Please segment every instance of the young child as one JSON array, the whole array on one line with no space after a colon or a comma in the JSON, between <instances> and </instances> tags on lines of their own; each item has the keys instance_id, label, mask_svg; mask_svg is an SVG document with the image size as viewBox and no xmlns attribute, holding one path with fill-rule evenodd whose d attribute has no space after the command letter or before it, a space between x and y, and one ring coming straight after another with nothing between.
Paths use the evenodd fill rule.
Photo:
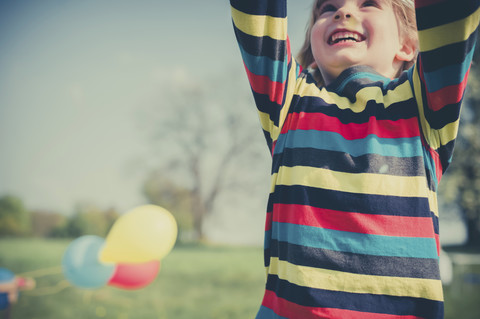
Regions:
<instances>
[{"instance_id":1,"label":"young child","mask_svg":"<svg viewBox=\"0 0 480 319\"><path fill-rule=\"evenodd\" d=\"M15 276L13 272L6 268L0 267L0 310L6 309L9 311L11 304L18 302L19 292L22 290L29 290L34 289L36 284L34 278L28 278ZM9 316L7 313L7 319Z\"/></svg>"},{"instance_id":2,"label":"young child","mask_svg":"<svg viewBox=\"0 0 480 319\"><path fill-rule=\"evenodd\" d=\"M292 56L287 35L286 0L230 0L235 31L267 141L272 154L272 181L267 210L265 241L266 290L257 318L389 318L443 318L443 295L439 272L439 229L436 191L441 177L449 165L458 128L460 107L474 50L480 13L479 0L417 0L414 6L413 0L315 0L305 43L299 57L300 65Z\"/></svg>"}]
</instances>

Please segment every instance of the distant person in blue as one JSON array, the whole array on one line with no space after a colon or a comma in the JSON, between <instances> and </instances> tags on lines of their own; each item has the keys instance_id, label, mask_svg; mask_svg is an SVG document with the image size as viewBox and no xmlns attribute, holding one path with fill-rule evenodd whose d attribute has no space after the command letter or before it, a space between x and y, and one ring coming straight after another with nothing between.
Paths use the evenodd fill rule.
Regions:
<instances>
[{"instance_id":1,"label":"distant person in blue","mask_svg":"<svg viewBox=\"0 0 480 319\"><path fill-rule=\"evenodd\" d=\"M0 268L0 310L7 310L7 319L9 316L9 311L11 305L17 302L19 295L19 290L30 290L35 287L35 283L34 279L15 276L13 272L5 268Z\"/></svg>"}]
</instances>

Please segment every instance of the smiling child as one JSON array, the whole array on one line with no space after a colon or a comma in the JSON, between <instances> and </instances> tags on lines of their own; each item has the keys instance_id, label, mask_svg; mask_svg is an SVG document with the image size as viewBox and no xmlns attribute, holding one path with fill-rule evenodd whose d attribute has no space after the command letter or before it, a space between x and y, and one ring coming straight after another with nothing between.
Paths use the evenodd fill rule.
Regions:
<instances>
[{"instance_id":1,"label":"smiling child","mask_svg":"<svg viewBox=\"0 0 480 319\"><path fill-rule=\"evenodd\" d=\"M272 155L271 187L267 209L264 252L267 277L265 294L256 318L386 318L390 319L443 318L443 294L439 271L439 232L437 198L438 183L450 163L459 122L459 114L475 44L480 13L478 0L417 0L415 4L410 0L315 0L305 42L297 60L292 57L287 32L286 0L230 0L235 31L268 145Z\"/></svg>"}]
</instances>

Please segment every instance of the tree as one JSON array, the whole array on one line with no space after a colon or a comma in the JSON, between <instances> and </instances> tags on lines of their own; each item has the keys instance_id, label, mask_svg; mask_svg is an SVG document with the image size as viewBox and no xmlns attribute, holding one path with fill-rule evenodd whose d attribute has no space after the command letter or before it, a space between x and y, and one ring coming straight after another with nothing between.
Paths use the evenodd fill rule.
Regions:
<instances>
[{"instance_id":1,"label":"tree","mask_svg":"<svg viewBox=\"0 0 480 319\"><path fill-rule=\"evenodd\" d=\"M25 208L23 203L21 199L17 197L9 195L6 195L0 198L0 236L20 236L27 235L30 230L30 215L29 211Z\"/></svg>"},{"instance_id":2,"label":"tree","mask_svg":"<svg viewBox=\"0 0 480 319\"><path fill-rule=\"evenodd\" d=\"M32 229L32 235L38 237L47 237L51 236L53 232L59 228L64 226L66 222L67 218L63 215L58 213L46 211L40 211L36 210L31 213Z\"/></svg>"},{"instance_id":3,"label":"tree","mask_svg":"<svg viewBox=\"0 0 480 319\"><path fill-rule=\"evenodd\" d=\"M241 194L247 194L255 191L259 175L250 168L258 166L258 161L268 156L267 148L262 140L253 101L246 81L239 82L244 76L232 70L223 77L200 81L181 75L163 87L159 100L163 101L162 105L155 107L155 111L150 113L148 118L150 122L147 126L158 161L155 165L155 175L160 177L165 186L156 188L164 191L157 193L158 197L155 201L151 195L149 200L161 203L166 202L171 195L167 190L172 187L176 189L175 194L176 200L183 201L182 210L187 208L185 203L189 203L188 211L197 239L201 240L205 237L203 226L206 217L213 212L216 201L222 194L234 192ZM238 168L242 165L251 167L239 173ZM150 181L156 177L150 176L146 182ZM180 198L188 196L188 200Z\"/></svg>"},{"instance_id":4,"label":"tree","mask_svg":"<svg viewBox=\"0 0 480 319\"><path fill-rule=\"evenodd\" d=\"M116 220L120 215L113 209L103 210L94 205L86 203L81 203L76 205L73 215L69 217L65 223L54 228L49 235L53 237L77 237L85 235L96 235L101 237L105 237Z\"/></svg>"},{"instance_id":5,"label":"tree","mask_svg":"<svg viewBox=\"0 0 480 319\"><path fill-rule=\"evenodd\" d=\"M161 171L156 170L150 173L143 185L143 194L151 204L157 205L163 207L172 213L176 220L179 230L180 237L186 237L186 234L193 231L193 217L191 213L192 206L190 190L178 185L164 176Z\"/></svg>"}]
</instances>

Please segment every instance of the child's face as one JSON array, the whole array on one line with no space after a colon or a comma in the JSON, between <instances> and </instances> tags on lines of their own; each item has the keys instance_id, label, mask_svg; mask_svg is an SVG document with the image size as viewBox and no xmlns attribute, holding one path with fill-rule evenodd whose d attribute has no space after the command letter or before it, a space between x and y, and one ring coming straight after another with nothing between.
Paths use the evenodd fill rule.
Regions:
<instances>
[{"instance_id":1,"label":"child's face","mask_svg":"<svg viewBox=\"0 0 480 319\"><path fill-rule=\"evenodd\" d=\"M340 75L346 68L357 65L364 65L369 66L379 73L392 79L398 73L404 61L410 61L413 57L407 42L400 37L396 18L390 0L327 0L318 9L318 18L312 28L311 37L312 52L316 62L327 85Z\"/></svg>"}]
</instances>

